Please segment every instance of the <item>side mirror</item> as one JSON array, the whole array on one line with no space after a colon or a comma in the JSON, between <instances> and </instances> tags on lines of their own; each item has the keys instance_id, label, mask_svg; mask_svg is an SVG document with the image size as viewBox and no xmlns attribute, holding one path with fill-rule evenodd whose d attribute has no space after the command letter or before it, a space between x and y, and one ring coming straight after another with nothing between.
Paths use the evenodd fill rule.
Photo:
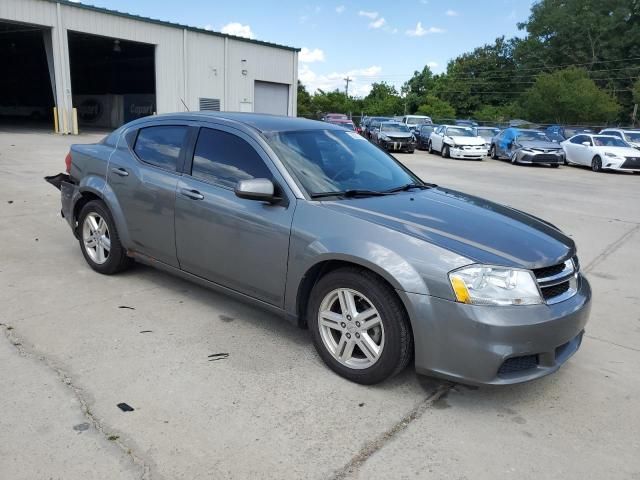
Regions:
<instances>
[{"instance_id":1,"label":"side mirror","mask_svg":"<svg viewBox=\"0 0 640 480\"><path fill-rule=\"evenodd\" d=\"M591 146L590 142L586 141L581 143L583 144L581 145L587 146Z\"/></svg>"},{"instance_id":2,"label":"side mirror","mask_svg":"<svg viewBox=\"0 0 640 480\"><path fill-rule=\"evenodd\" d=\"M235 195L240 198L251 200L261 201L271 203L276 203L282 199L276 195L274 182L264 178L255 178L257 179L239 180L234 189Z\"/></svg>"}]
</instances>

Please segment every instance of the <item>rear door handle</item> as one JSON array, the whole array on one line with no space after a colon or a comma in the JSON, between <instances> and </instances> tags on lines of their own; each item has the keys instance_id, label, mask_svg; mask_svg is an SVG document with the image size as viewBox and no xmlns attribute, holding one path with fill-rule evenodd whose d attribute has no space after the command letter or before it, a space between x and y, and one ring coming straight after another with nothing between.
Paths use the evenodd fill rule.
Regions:
<instances>
[{"instance_id":1,"label":"rear door handle","mask_svg":"<svg viewBox=\"0 0 640 480\"><path fill-rule=\"evenodd\" d=\"M112 173L113 173L120 176L125 177L129 175L129 173L123 168L117 167L115 167L111 169Z\"/></svg>"},{"instance_id":2,"label":"rear door handle","mask_svg":"<svg viewBox=\"0 0 640 480\"><path fill-rule=\"evenodd\" d=\"M199 192L196 190L182 189L181 188L180 193L184 196L194 200L200 200L204 199L204 195L203 195Z\"/></svg>"}]
</instances>

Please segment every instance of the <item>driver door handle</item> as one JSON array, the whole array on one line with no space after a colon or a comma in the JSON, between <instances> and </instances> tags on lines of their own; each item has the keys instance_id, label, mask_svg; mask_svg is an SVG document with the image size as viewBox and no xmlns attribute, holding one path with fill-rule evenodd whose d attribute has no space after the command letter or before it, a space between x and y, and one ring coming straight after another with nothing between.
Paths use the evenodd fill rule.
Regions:
<instances>
[{"instance_id":1,"label":"driver door handle","mask_svg":"<svg viewBox=\"0 0 640 480\"><path fill-rule=\"evenodd\" d=\"M204 199L204 195L203 195L199 192L196 190L183 189L179 190L181 194L186 197L195 200L202 200Z\"/></svg>"},{"instance_id":2,"label":"driver door handle","mask_svg":"<svg viewBox=\"0 0 640 480\"><path fill-rule=\"evenodd\" d=\"M123 168L119 167L115 167L111 169L112 173L124 177L128 176L130 174Z\"/></svg>"}]
</instances>

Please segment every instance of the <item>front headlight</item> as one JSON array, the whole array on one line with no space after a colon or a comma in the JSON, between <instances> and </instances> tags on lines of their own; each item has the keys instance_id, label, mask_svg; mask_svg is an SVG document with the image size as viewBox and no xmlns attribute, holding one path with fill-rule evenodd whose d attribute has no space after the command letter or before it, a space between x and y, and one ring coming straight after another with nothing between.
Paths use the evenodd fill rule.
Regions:
<instances>
[{"instance_id":1,"label":"front headlight","mask_svg":"<svg viewBox=\"0 0 640 480\"><path fill-rule=\"evenodd\" d=\"M536 281L531 271L497 266L471 265L449 273L450 282L458 302L477 305L534 305L543 303Z\"/></svg>"},{"instance_id":2,"label":"front headlight","mask_svg":"<svg viewBox=\"0 0 640 480\"><path fill-rule=\"evenodd\" d=\"M616 154L611 152L605 152L604 155L608 157L619 158L619 155Z\"/></svg>"}]
</instances>

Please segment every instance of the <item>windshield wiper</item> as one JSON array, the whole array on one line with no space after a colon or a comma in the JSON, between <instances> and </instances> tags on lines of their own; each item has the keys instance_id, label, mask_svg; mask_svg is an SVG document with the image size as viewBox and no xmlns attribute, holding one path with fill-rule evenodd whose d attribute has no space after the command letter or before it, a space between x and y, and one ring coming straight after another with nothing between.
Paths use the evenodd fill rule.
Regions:
<instances>
[{"instance_id":1,"label":"windshield wiper","mask_svg":"<svg viewBox=\"0 0 640 480\"><path fill-rule=\"evenodd\" d=\"M409 183L404 185L387 190L383 191L386 193L394 193L403 191L407 191L413 189L413 188L426 189L432 188L436 186L435 184L425 184Z\"/></svg>"},{"instance_id":2,"label":"windshield wiper","mask_svg":"<svg viewBox=\"0 0 640 480\"><path fill-rule=\"evenodd\" d=\"M384 191L380 191L361 189L348 189L350 190L339 191L335 191L321 192L310 194L311 198L320 198L334 196L350 197L365 196L384 196L389 194L392 192Z\"/></svg>"}]
</instances>

